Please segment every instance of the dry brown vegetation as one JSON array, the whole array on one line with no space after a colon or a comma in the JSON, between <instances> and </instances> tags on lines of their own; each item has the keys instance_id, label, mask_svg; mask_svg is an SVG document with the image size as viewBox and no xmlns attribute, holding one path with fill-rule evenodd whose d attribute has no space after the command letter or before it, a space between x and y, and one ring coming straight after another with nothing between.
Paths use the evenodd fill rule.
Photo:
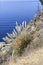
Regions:
<instances>
[{"instance_id":1,"label":"dry brown vegetation","mask_svg":"<svg viewBox=\"0 0 43 65\"><path fill-rule=\"evenodd\" d=\"M23 31L21 32L21 34L17 36L17 38L15 40L12 40L11 44L9 45L10 48L7 48L7 51L6 51L7 53L4 55L7 59L6 61L3 61L3 63L0 63L0 65L2 64L2 65L43 65L43 61L42 60L43 60L43 21L40 16L42 16L42 13L40 14L40 16L38 15L34 18L34 20L33 20L29 23L29 25L27 25L27 28L24 29ZM6 50L6 47L5 47ZM9 52L11 52L9 53ZM8 58L10 58L8 59ZM39 17L39 18L38 18ZM11 49L11 50L10 50ZM10 57L9 57L10 56Z\"/></svg>"}]
</instances>

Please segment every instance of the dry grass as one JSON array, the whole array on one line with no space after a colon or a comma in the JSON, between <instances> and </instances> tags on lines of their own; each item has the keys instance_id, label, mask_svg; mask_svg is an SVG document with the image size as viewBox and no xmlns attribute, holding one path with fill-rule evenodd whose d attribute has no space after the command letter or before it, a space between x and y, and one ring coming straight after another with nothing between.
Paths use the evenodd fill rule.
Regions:
<instances>
[{"instance_id":1,"label":"dry grass","mask_svg":"<svg viewBox=\"0 0 43 65\"><path fill-rule=\"evenodd\" d=\"M29 43L30 45L30 41L32 40L28 39L27 33L26 35L25 33L22 37L22 35L20 36L13 42L14 44L13 47L14 55L21 56L24 50L24 48L26 48ZM15 42L16 43L14 43L14 42Z\"/></svg>"},{"instance_id":2,"label":"dry grass","mask_svg":"<svg viewBox=\"0 0 43 65\"><path fill-rule=\"evenodd\" d=\"M22 57L19 59L17 59L16 63L13 59L9 59L11 60L7 63L5 64L8 65L43 65L43 48L40 48L36 50L34 52L34 49L32 53L28 53L27 51L28 55L26 57Z\"/></svg>"}]
</instances>

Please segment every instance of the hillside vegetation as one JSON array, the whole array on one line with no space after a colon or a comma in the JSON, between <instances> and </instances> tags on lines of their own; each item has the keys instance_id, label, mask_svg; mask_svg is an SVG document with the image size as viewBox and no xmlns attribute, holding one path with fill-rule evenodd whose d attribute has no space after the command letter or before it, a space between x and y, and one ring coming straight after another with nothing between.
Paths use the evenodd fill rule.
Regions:
<instances>
[{"instance_id":1,"label":"hillside vegetation","mask_svg":"<svg viewBox=\"0 0 43 65\"><path fill-rule=\"evenodd\" d=\"M6 45L0 52L0 65L43 65L43 60L42 62L43 58L43 12L40 12L40 14L36 15L33 20L31 20L29 24L21 31L23 32L20 32L20 33L16 38L11 40L10 43L11 44L6 44Z\"/></svg>"}]
</instances>

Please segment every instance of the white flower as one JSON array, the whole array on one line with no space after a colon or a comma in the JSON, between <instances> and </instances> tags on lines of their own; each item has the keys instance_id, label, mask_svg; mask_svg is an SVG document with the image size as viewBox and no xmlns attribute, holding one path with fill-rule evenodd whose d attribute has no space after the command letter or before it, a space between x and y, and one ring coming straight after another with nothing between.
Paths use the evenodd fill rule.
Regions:
<instances>
[{"instance_id":1,"label":"white flower","mask_svg":"<svg viewBox=\"0 0 43 65\"><path fill-rule=\"evenodd\" d=\"M7 36L2 39L8 43L12 41L11 40L15 39L18 35L19 34L21 33L24 28L26 28L26 21L23 21L21 26L21 23L19 26L16 20L16 25L14 30L13 28L12 34L7 33Z\"/></svg>"}]
</instances>

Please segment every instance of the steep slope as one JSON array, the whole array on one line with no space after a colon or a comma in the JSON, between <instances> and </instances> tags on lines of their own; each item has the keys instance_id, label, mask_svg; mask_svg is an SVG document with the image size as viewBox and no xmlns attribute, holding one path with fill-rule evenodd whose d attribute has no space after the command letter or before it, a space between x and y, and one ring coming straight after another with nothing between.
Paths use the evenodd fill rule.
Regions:
<instances>
[{"instance_id":1,"label":"steep slope","mask_svg":"<svg viewBox=\"0 0 43 65\"><path fill-rule=\"evenodd\" d=\"M10 41L10 44L6 45L4 49L2 49L2 51L0 53L0 65L2 64L3 65L43 65L43 60L42 62L43 58L43 12L41 12L41 13L35 16L33 20L31 20L29 24L28 24L26 28L24 28L22 32L15 38L17 39L12 39L12 41Z\"/></svg>"},{"instance_id":2,"label":"steep slope","mask_svg":"<svg viewBox=\"0 0 43 65\"><path fill-rule=\"evenodd\" d=\"M41 49L34 50L30 53L28 53L28 55L24 57L24 56L20 58L15 61L11 60L7 63L5 64L10 65L43 65L43 48L39 48Z\"/></svg>"}]
</instances>

